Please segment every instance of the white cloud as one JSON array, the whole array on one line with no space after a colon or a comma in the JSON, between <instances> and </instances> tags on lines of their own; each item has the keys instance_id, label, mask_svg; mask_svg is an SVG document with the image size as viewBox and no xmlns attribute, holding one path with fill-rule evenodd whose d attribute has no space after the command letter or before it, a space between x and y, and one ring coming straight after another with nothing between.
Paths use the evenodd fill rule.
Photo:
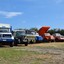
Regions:
<instances>
[{"instance_id":1,"label":"white cloud","mask_svg":"<svg viewBox=\"0 0 64 64\"><path fill-rule=\"evenodd\" d=\"M0 15L2 15L6 17L7 18L11 18L15 16L22 15L24 13L20 12L12 12L0 11Z\"/></svg>"}]
</instances>

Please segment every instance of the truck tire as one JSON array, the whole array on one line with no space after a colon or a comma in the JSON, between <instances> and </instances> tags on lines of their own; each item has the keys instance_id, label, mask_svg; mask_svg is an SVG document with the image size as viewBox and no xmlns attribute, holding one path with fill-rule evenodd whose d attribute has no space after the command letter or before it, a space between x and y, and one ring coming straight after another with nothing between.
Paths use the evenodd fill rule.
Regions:
<instances>
[{"instance_id":1,"label":"truck tire","mask_svg":"<svg viewBox=\"0 0 64 64\"><path fill-rule=\"evenodd\" d=\"M18 44L18 39L15 39L14 42L14 46L17 46Z\"/></svg>"},{"instance_id":2,"label":"truck tire","mask_svg":"<svg viewBox=\"0 0 64 64\"><path fill-rule=\"evenodd\" d=\"M44 37L44 42L49 42L51 40L48 40L45 38Z\"/></svg>"},{"instance_id":3,"label":"truck tire","mask_svg":"<svg viewBox=\"0 0 64 64\"><path fill-rule=\"evenodd\" d=\"M28 46L28 38L26 43L25 41L25 46Z\"/></svg>"},{"instance_id":4,"label":"truck tire","mask_svg":"<svg viewBox=\"0 0 64 64\"><path fill-rule=\"evenodd\" d=\"M10 42L9 46L10 44L10 47L13 47L13 42Z\"/></svg>"},{"instance_id":5,"label":"truck tire","mask_svg":"<svg viewBox=\"0 0 64 64\"><path fill-rule=\"evenodd\" d=\"M14 42L14 46L17 46L17 44L18 43Z\"/></svg>"},{"instance_id":6,"label":"truck tire","mask_svg":"<svg viewBox=\"0 0 64 64\"><path fill-rule=\"evenodd\" d=\"M34 44L35 43L33 39L32 41L31 39L30 44Z\"/></svg>"},{"instance_id":7,"label":"truck tire","mask_svg":"<svg viewBox=\"0 0 64 64\"><path fill-rule=\"evenodd\" d=\"M26 41L25 46L28 46L28 42L27 43Z\"/></svg>"}]
</instances>

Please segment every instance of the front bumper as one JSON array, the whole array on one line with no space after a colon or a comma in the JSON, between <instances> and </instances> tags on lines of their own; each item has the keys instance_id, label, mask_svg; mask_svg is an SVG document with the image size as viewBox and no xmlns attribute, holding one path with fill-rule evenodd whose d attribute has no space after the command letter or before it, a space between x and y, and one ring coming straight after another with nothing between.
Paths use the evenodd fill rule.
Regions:
<instances>
[{"instance_id":1,"label":"front bumper","mask_svg":"<svg viewBox=\"0 0 64 64\"><path fill-rule=\"evenodd\" d=\"M23 42L28 42L28 40L26 39L24 39Z\"/></svg>"},{"instance_id":2,"label":"front bumper","mask_svg":"<svg viewBox=\"0 0 64 64\"><path fill-rule=\"evenodd\" d=\"M14 42L14 39L0 39L0 42Z\"/></svg>"}]
</instances>

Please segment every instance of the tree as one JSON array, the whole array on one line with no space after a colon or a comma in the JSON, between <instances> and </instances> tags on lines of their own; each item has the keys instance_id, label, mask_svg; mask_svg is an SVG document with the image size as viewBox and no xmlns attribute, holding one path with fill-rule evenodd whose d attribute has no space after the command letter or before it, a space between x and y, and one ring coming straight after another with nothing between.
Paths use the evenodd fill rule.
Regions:
<instances>
[{"instance_id":1,"label":"tree","mask_svg":"<svg viewBox=\"0 0 64 64\"><path fill-rule=\"evenodd\" d=\"M52 30L48 30L48 33L53 34L55 33L55 29L50 29Z\"/></svg>"},{"instance_id":2,"label":"tree","mask_svg":"<svg viewBox=\"0 0 64 64\"><path fill-rule=\"evenodd\" d=\"M29 30L33 30L37 32L38 30L38 28L32 28Z\"/></svg>"},{"instance_id":3,"label":"tree","mask_svg":"<svg viewBox=\"0 0 64 64\"><path fill-rule=\"evenodd\" d=\"M60 29L60 34L63 35L64 35L64 29L62 29L61 31Z\"/></svg>"}]
</instances>

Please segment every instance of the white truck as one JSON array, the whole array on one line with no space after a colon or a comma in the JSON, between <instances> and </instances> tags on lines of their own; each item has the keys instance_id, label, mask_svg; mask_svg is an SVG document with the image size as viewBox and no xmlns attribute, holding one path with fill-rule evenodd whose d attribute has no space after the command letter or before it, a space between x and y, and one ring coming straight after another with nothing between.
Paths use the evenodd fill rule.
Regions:
<instances>
[{"instance_id":1,"label":"white truck","mask_svg":"<svg viewBox=\"0 0 64 64\"><path fill-rule=\"evenodd\" d=\"M7 44L11 46L9 47L13 47L14 38L12 34L12 26L11 28L10 24L0 24L0 44Z\"/></svg>"}]
</instances>

